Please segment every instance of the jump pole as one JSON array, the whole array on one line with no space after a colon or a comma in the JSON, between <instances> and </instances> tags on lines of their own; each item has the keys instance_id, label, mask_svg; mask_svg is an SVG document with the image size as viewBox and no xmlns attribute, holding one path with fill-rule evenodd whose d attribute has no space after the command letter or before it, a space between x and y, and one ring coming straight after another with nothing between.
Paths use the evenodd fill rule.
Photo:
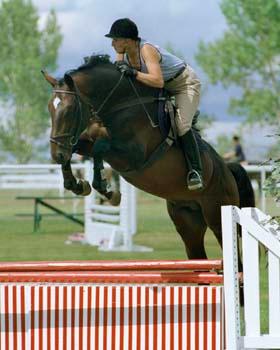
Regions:
<instances>
[{"instance_id":1,"label":"jump pole","mask_svg":"<svg viewBox=\"0 0 280 350\"><path fill-rule=\"evenodd\" d=\"M26 262L0 263L0 349L93 349L97 350L112 349L120 350L159 349L224 349L223 288L222 262L218 260L208 261L124 261Z\"/></svg>"}]
</instances>

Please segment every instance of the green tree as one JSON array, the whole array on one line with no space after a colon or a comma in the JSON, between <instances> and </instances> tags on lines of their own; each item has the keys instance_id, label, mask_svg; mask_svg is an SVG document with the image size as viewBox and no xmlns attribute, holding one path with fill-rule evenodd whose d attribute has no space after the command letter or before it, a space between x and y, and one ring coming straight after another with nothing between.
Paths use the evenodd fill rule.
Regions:
<instances>
[{"instance_id":1,"label":"green tree","mask_svg":"<svg viewBox=\"0 0 280 350\"><path fill-rule=\"evenodd\" d=\"M214 146L217 152L222 156L226 153L231 151L233 150L233 146L232 137L230 136L223 135L219 135L217 138L215 146Z\"/></svg>"},{"instance_id":2,"label":"green tree","mask_svg":"<svg viewBox=\"0 0 280 350\"><path fill-rule=\"evenodd\" d=\"M272 146L268 152L268 158L273 161L274 166L271 175L266 180L265 184L265 188L266 192L276 199L276 202L280 203L280 151L279 153L280 147L280 141L279 134L274 136L278 136L278 141Z\"/></svg>"},{"instance_id":3,"label":"green tree","mask_svg":"<svg viewBox=\"0 0 280 350\"><path fill-rule=\"evenodd\" d=\"M228 28L220 39L212 43L200 43L196 59L208 76L211 82L215 84L220 82L226 87L233 85L241 88L242 94L240 98L232 98L230 104L230 112L247 116L248 121L262 121L279 122L280 118L280 8L280 2L276 0L221 0L221 9L227 21Z\"/></svg>"},{"instance_id":4,"label":"green tree","mask_svg":"<svg viewBox=\"0 0 280 350\"><path fill-rule=\"evenodd\" d=\"M1 119L0 130L0 144L2 151L13 155L18 162L26 162L39 152L36 143L40 146L40 141L49 124L49 118L46 106L49 89L41 75L40 71L43 67L50 71L55 71L58 52L62 39L54 10L50 11L43 29L39 29L39 18L37 10L30 0L5 0L0 3L0 21L1 25L0 38L0 99L6 113Z\"/></svg>"},{"instance_id":5,"label":"green tree","mask_svg":"<svg viewBox=\"0 0 280 350\"><path fill-rule=\"evenodd\" d=\"M246 116L248 122L268 122L279 127L280 115L280 2L276 0L221 0L221 9L227 21L228 28L220 39L212 43L200 43L196 59L208 76L211 83L215 84L221 82L225 88L231 85L241 87L241 98L232 98L230 102L230 112ZM271 177L267 181L266 190L280 202L280 165L279 154L274 163L275 167Z\"/></svg>"}]
</instances>

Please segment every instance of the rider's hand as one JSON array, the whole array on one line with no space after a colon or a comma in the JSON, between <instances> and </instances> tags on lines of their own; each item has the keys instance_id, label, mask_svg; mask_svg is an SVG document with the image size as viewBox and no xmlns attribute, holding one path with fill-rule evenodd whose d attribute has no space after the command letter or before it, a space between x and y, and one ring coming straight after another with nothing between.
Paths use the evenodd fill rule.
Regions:
<instances>
[{"instance_id":1,"label":"rider's hand","mask_svg":"<svg viewBox=\"0 0 280 350\"><path fill-rule=\"evenodd\" d=\"M116 61L115 64L118 70L126 76L131 77L136 77L136 76L138 72L137 70L127 64L127 62L123 61Z\"/></svg>"},{"instance_id":2,"label":"rider's hand","mask_svg":"<svg viewBox=\"0 0 280 350\"><path fill-rule=\"evenodd\" d=\"M114 64L117 68L118 70L118 67L124 64L127 64L127 62L123 60L117 60L119 61L115 61Z\"/></svg>"}]
</instances>

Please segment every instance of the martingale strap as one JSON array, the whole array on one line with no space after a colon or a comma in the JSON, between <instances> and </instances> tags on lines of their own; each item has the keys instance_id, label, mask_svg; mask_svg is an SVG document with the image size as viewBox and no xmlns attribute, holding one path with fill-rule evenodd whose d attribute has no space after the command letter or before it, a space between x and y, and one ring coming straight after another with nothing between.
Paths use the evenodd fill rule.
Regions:
<instances>
[{"instance_id":1,"label":"martingale strap","mask_svg":"<svg viewBox=\"0 0 280 350\"><path fill-rule=\"evenodd\" d=\"M161 142L144 163L141 168L140 168L133 170L122 171L118 172L122 175L127 176L132 176L138 174L139 174L139 172L144 170L152 166L157 160L161 158L163 154L167 152L170 147L174 144L175 138L174 140L172 129L170 129L168 136Z\"/></svg>"}]
</instances>

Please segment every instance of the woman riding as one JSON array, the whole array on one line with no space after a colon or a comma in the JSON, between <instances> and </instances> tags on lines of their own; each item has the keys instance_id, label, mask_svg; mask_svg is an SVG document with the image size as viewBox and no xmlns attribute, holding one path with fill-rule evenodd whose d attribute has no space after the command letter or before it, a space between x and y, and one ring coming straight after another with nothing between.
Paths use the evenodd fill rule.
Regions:
<instances>
[{"instance_id":1,"label":"woman riding","mask_svg":"<svg viewBox=\"0 0 280 350\"><path fill-rule=\"evenodd\" d=\"M115 21L111 27L110 32L104 36L112 39L112 45L117 54L116 59L116 64L119 70L127 76L133 77L140 82L149 86L157 88L164 88L168 91L170 95L175 97L175 102L177 110L176 117L176 121L177 131L180 138L183 151L188 164L191 163L191 168L188 173L187 178L188 189L191 190L201 189L203 187L202 176L202 168L200 155L197 143L191 127L193 118L198 106L200 97L200 82L192 68L181 59L152 43L138 37L138 29L135 23L126 17Z\"/></svg>"}]
</instances>

